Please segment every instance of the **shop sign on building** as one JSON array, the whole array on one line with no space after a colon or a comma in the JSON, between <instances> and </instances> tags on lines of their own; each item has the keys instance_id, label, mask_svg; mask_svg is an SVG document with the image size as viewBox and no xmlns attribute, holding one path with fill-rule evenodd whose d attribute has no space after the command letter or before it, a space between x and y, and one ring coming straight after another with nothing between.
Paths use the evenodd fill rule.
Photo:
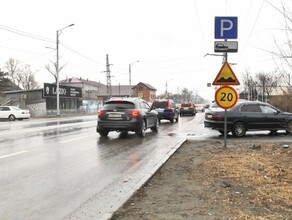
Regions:
<instances>
[{"instance_id":1,"label":"shop sign on building","mask_svg":"<svg viewBox=\"0 0 292 220\"><path fill-rule=\"evenodd\" d=\"M74 87L68 86L59 85L59 96L63 98L82 98L82 89L78 87ZM56 84L54 84L44 83L43 93L43 97L56 97L57 95L57 88Z\"/></svg>"}]
</instances>

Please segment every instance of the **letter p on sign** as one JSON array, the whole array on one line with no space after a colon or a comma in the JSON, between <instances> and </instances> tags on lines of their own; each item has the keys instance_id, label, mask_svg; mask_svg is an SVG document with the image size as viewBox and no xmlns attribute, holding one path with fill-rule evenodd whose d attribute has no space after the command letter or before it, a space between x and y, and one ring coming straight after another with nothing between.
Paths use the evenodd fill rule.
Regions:
<instances>
[{"instance_id":1,"label":"letter p on sign","mask_svg":"<svg viewBox=\"0 0 292 220\"><path fill-rule=\"evenodd\" d=\"M215 17L215 39L237 39L237 17Z\"/></svg>"}]
</instances>

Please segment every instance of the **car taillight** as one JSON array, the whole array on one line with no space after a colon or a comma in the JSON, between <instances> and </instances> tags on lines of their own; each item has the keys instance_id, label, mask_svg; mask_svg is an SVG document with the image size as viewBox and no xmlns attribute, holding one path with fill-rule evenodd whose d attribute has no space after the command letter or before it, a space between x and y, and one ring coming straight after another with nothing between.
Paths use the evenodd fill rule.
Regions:
<instances>
[{"instance_id":1,"label":"car taillight","mask_svg":"<svg viewBox=\"0 0 292 220\"><path fill-rule=\"evenodd\" d=\"M134 118L135 118L139 117L140 113L138 110L132 110L131 112L130 110L130 114L129 112L130 116L132 116Z\"/></svg>"},{"instance_id":2,"label":"car taillight","mask_svg":"<svg viewBox=\"0 0 292 220\"><path fill-rule=\"evenodd\" d=\"M171 105L168 101L168 105L167 108L170 109L171 109Z\"/></svg>"},{"instance_id":3,"label":"car taillight","mask_svg":"<svg viewBox=\"0 0 292 220\"><path fill-rule=\"evenodd\" d=\"M98 110L97 112L97 116L102 116L104 112L103 110Z\"/></svg>"},{"instance_id":4,"label":"car taillight","mask_svg":"<svg viewBox=\"0 0 292 220\"><path fill-rule=\"evenodd\" d=\"M212 119L217 120L222 120L224 118L223 115L218 114L214 114L213 116L212 114Z\"/></svg>"}]
</instances>

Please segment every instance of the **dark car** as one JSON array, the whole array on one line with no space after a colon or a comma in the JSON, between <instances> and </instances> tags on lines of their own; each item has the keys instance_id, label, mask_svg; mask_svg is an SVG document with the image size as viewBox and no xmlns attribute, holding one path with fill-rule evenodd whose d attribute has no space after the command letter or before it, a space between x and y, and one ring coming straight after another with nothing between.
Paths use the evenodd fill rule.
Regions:
<instances>
[{"instance_id":1,"label":"dark car","mask_svg":"<svg viewBox=\"0 0 292 220\"><path fill-rule=\"evenodd\" d=\"M180 116L188 115L192 115L192 116L196 115L196 111L197 112L194 104L190 102L186 102L188 103L182 103L180 106Z\"/></svg>"},{"instance_id":2,"label":"dark car","mask_svg":"<svg viewBox=\"0 0 292 220\"><path fill-rule=\"evenodd\" d=\"M152 131L157 132L159 127L158 113L154 110L150 108L149 104L141 98L115 98L115 99L107 101L102 108L98 111L98 115L96 131L102 136L107 136L109 132L113 131L122 132L126 132L131 131L135 132L139 136L144 137L147 129L150 128Z\"/></svg>"},{"instance_id":3,"label":"dark car","mask_svg":"<svg viewBox=\"0 0 292 220\"><path fill-rule=\"evenodd\" d=\"M247 131L259 130L257 131L267 130L272 132L276 132L279 130L284 130L288 133L292 133L292 113L284 112L269 104L257 101L242 101L237 103L234 107L226 111L227 119L227 133L232 132L233 136L238 137L243 137ZM216 109L210 110L205 113L205 119L204 123L205 127L217 130L222 134L224 134L224 118L225 110L220 108Z\"/></svg>"},{"instance_id":4,"label":"dark car","mask_svg":"<svg viewBox=\"0 0 292 220\"><path fill-rule=\"evenodd\" d=\"M155 109L158 113L159 122L161 122L161 120L169 120L172 124L174 121L178 122L179 118L179 109L176 105L173 100L169 99L159 99L152 102L151 109Z\"/></svg>"}]
</instances>

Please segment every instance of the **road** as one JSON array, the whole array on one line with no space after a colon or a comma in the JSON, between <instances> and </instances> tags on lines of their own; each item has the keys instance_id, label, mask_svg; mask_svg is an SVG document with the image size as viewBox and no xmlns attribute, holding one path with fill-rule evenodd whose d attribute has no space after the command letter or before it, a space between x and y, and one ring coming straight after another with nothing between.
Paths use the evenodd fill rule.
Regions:
<instances>
[{"instance_id":1,"label":"road","mask_svg":"<svg viewBox=\"0 0 292 220\"><path fill-rule=\"evenodd\" d=\"M96 116L89 116L66 118L34 119L13 122L5 121L0 121L0 169L1 173L0 182L1 186L0 191L0 213L1 219L75 219L93 216L97 219L106 218L119 206L121 202L142 184L185 140L188 135L193 135L197 127L202 127L202 114L195 117L184 117L177 123L172 124L166 121L162 121L159 132L154 134L150 129L144 138L137 137L133 132L124 137L115 132L110 133L108 138L102 138L95 132ZM201 136L206 135L201 132Z\"/></svg>"},{"instance_id":2,"label":"road","mask_svg":"<svg viewBox=\"0 0 292 220\"><path fill-rule=\"evenodd\" d=\"M115 132L109 133L109 138L102 138L95 132L96 116L82 116L65 118L33 119L13 122L5 121L0 121L0 170L1 174L0 181L0 218L6 220L19 219L23 220L46 219L108 219L115 210L157 170L176 150L186 139L191 138L199 139L206 138L222 139L218 132L203 128L204 113L199 113L194 117L181 117L178 123L172 123L163 120L157 134L148 130L144 139L131 133L124 137ZM267 138L266 134L259 133L255 135L247 135L247 138Z\"/></svg>"}]
</instances>

